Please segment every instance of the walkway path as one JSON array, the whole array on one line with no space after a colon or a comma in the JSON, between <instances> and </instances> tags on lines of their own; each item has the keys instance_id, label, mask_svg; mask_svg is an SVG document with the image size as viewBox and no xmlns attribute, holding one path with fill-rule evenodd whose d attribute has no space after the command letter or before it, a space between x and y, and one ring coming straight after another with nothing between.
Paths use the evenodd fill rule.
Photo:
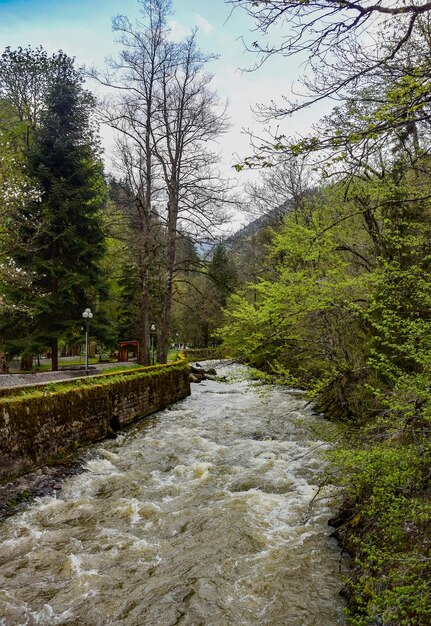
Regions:
<instances>
[{"instance_id":1,"label":"walkway path","mask_svg":"<svg viewBox=\"0 0 431 626\"><path fill-rule=\"evenodd\" d=\"M33 385L39 383L44 383L52 381L61 381L85 376L85 369L78 369L76 370L62 370L55 372L45 372L22 374L4 374L0 375L0 388L9 387L13 387L25 385ZM89 367L89 375L101 374L104 370L114 368L120 365L126 368L137 364L132 361L131 362L98 364Z\"/></svg>"}]
</instances>

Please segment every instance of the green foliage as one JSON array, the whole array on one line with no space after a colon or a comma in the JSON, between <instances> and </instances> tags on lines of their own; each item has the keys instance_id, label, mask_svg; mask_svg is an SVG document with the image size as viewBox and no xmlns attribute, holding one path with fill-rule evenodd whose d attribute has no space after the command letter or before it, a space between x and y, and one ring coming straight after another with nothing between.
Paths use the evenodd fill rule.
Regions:
<instances>
[{"instance_id":1,"label":"green foliage","mask_svg":"<svg viewBox=\"0 0 431 626\"><path fill-rule=\"evenodd\" d=\"M309 387L320 383L322 376L333 375L335 369L342 372L346 367L346 359L349 355L354 360L354 347L348 338L339 338L340 326L350 325L359 334L357 315L351 303L362 298L370 279L367 274L354 272L348 259L337 253L340 245L336 229L327 228L333 218L317 198L312 220L305 223L298 222L297 215L289 214L280 232L274 233L269 259L271 266L268 277L246 287L241 293L233 295L226 310L226 322L220 332L229 351L245 361L257 366L261 366L287 380L301 383ZM322 342L321 331L323 327L332 335Z\"/></svg>"},{"instance_id":2,"label":"green foliage","mask_svg":"<svg viewBox=\"0 0 431 626\"><path fill-rule=\"evenodd\" d=\"M356 171L356 175L322 187L309 197L307 208L298 206L286 215L283 226L273 234L259 279L246 285L228 300L224 325L219 331L230 354L260 369L271 380L305 388L327 414L346 423L346 438L332 458L345 492L352 514L339 532L343 545L353 554L351 574L346 583L349 600L348 619L351 625L421 626L429 623L431 600L429 585L431 559L429 537L430 500L431 364L431 201L429 197L430 165L428 157L419 152L412 158L402 142L394 141L391 152L382 151Z\"/></svg>"},{"instance_id":3,"label":"green foliage","mask_svg":"<svg viewBox=\"0 0 431 626\"><path fill-rule=\"evenodd\" d=\"M181 343L197 347L207 347L219 342L215 332L222 319L222 309L226 303L227 297L233 292L237 282L237 265L231 253L224 244L217 244L212 251L211 258L207 261L198 256L191 241L184 237L178 251L178 269L175 282L175 299L173 305L173 331L171 336L174 343Z\"/></svg>"},{"instance_id":4,"label":"green foliage","mask_svg":"<svg viewBox=\"0 0 431 626\"><path fill-rule=\"evenodd\" d=\"M335 461L340 471L340 481L355 500L355 507L344 535L343 543L354 555L351 575L347 581L347 590L351 598L348 614L350 623L356 626L366 626L372 619L384 624L420 625L428 623L430 615L431 597L429 586L431 567L428 526L431 513L431 502L424 495L428 488L431 448L428 441L411 443L404 445L395 437L383 443L375 441L359 451L357 440L335 453Z\"/></svg>"},{"instance_id":5,"label":"green foliage","mask_svg":"<svg viewBox=\"0 0 431 626\"><path fill-rule=\"evenodd\" d=\"M21 271L10 255L10 251L14 249L18 242L18 230L31 222L36 229L39 221L33 216L24 216L21 209L29 203L37 203L40 199L40 192L36 183L30 178L25 170L25 164L22 154L17 148L14 141L14 133L2 129L0 133L0 260L0 316L7 316L16 315L19 308L17 302L7 297L8 286L18 284L22 286L28 286L31 279L28 273ZM10 107L0 101L0 116L10 114ZM31 246L31 241L27 240L26 245Z\"/></svg>"},{"instance_id":6,"label":"green foliage","mask_svg":"<svg viewBox=\"0 0 431 626\"><path fill-rule=\"evenodd\" d=\"M40 190L40 202L26 202L19 209L20 218L16 244L10 252L9 258L28 279L26 284L15 282L8 288L8 297L21 308L21 316L14 319L10 333L14 339L19 331L27 350L31 351L57 340L64 332L71 337L79 328L82 310L90 304L96 309L98 297L106 295L98 266L104 250L104 238L100 213L105 201L105 186L91 119L94 100L82 87L82 71L75 69L73 60L60 52L56 56L47 85L47 91L37 117L28 151L28 171ZM4 319L4 332L8 333L8 323ZM28 240L33 243L29 249Z\"/></svg>"}]
</instances>

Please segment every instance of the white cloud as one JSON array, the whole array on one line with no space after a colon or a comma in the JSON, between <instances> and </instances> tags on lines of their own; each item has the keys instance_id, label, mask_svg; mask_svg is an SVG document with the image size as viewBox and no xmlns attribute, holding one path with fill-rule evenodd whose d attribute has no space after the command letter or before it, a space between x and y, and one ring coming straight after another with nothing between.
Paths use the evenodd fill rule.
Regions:
<instances>
[{"instance_id":1,"label":"white cloud","mask_svg":"<svg viewBox=\"0 0 431 626\"><path fill-rule=\"evenodd\" d=\"M185 26L180 22L174 19L168 20L168 26L171 31L171 39L178 42L181 41L190 35L191 30L191 26ZM197 14L194 20L196 25L204 34L208 34L214 30L210 22L203 17L201 15Z\"/></svg>"},{"instance_id":2,"label":"white cloud","mask_svg":"<svg viewBox=\"0 0 431 626\"><path fill-rule=\"evenodd\" d=\"M179 42L186 38L189 34L190 36L191 29L172 19L173 20L169 20L168 25L171 31L171 39L176 42Z\"/></svg>"},{"instance_id":3,"label":"white cloud","mask_svg":"<svg viewBox=\"0 0 431 626\"><path fill-rule=\"evenodd\" d=\"M200 30L202 30L206 35L214 30L212 25L202 16L198 14L196 17L196 24Z\"/></svg>"}]
</instances>

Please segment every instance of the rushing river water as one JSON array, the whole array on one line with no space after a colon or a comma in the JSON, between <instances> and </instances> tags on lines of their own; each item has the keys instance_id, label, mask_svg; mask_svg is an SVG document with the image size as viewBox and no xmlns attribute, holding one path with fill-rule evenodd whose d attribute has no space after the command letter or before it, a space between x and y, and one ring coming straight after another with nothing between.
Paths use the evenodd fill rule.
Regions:
<instances>
[{"instance_id":1,"label":"rushing river water","mask_svg":"<svg viewBox=\"0 0 431 626\"><path fill-rule=\"evenodd\" d=\"M234 376L227 382L206 381L194 386L191 397L142 422L118 438L95 446L97 456L87 464L87 472L67 479L58 498L46 497L0 525L0 625L5 626L37 625L102 626L199 626L271 625L276 626L334 626L344 624L340 597L339 550L329 537L328 518L334 513L334 495L328 487L318 492L319 473L325 463L318 454L325 446L310 435L309 426L317 421L301 396L276 387L260 389Z\"/></svg>"}]
</instances>

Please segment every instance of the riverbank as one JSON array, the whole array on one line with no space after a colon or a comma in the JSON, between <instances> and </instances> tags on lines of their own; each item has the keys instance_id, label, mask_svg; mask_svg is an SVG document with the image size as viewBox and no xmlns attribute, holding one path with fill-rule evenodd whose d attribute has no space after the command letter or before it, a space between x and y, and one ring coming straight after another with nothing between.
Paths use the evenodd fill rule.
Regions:
<instances>
[{"instance_id":1,"label":"riverbank","mask_svg":"<svg viewBox=\"0 0 431 626\"><path fill-rule=\"evenodd\" d=\"M21 511L28 507L35 499L41 497L58 495L61 491L64 480L69 477L85 471L84 464L88 458L88 451L81 450L61 462L51 465L45 465L33 471L2 483L0 483L0 520L4 519Z\"/></svg>"},{"instance_id":2,"label":"riverbank","mask_svg":"<svg viewBox=\"0 0 431 626\"><path fill-rule=\"evenodd\" d=\"M428 626L431 622L431 484L430 479L431 451L428 408L419 403L415 404L408 417L403 410L386 412L366 405L369 389L360 391L359 385L326 386L316 404L318 411L324 411L327 419L338 425L339 433L336 446L330 454L332 464L330 478L343 489L345 497L338 513L331 518L330 523L334 528L333 536L337 539L342 550L350 556L350 571L346 573L343 593L347 601L348 623L354 626ZM265 382L275 381L273 376L257 372ZM353 411L352 407L358 408L361 392L363 397L363 411ZM352 410L346 415L346 404ZM388 401L394 402L389 394Z\"/></svg>"},{"instance_id":3,"label":"riverbank","mask_svg":"<svg viewBox=\"0 0 431 626\"><path fill-rule=\"evenodd\" d=\"M410 432L395 432L381 429L378 438L368 426L357 429L341 442L334 457L334 466L347 497L338 514L330 521L336 528L334 535L344 550L351 555L351 573L346 577L345 594L348 601L349 622L355 626L368 626L372 623L384 626L428 626L431 622L431 507L430 474L431 452L428 437L412 423Z\"/></svg>"}]
</instances>

